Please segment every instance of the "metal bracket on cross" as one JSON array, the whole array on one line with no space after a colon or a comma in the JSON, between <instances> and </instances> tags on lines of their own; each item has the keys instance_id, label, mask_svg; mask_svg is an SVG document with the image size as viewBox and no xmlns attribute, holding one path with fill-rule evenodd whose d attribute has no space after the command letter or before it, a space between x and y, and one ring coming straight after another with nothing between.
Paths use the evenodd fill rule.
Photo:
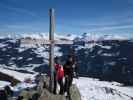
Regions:
<instances>
[{"instance_id":1,"label":"metal bracket on cross","mask_svg":"<svg viewBox=\"0 0 133 100\"><path fill-rule=\"evenodd\" d=\"M57 44L73 44L73 41L67 40L54 40L54 36L55 22L54 9L50 9L49 12L50 19L49 22L50 20L49 27L49 40L43 39L44 38L40 39L24 38L19 41L21 41L21 45L26 44L26 45L30 44L34 45L39 44L49 44L50 45L49 58L50 56L49 61L49 63L51 71L50 78L50 91L53 92L54 86L54 45Z\"/></svg>"}]
</instances>

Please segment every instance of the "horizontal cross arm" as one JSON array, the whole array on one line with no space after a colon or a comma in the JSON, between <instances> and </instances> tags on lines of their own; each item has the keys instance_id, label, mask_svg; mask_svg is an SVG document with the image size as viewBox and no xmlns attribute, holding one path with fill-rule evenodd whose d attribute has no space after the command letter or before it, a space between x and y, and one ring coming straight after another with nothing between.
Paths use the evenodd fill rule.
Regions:
<instances>
[{"instance_id":1,"label":"horizontal cross arm","mask_svg":"<svg viewBox=\"0 0 133 100\"><path fill-rule=\"evenodd\" d=\"M73 41L71 40L53 40L55 41L43 39L21 39L21 44L53 44L51 43L56 44L73 44Z\"/></svg>"}]
</instances>

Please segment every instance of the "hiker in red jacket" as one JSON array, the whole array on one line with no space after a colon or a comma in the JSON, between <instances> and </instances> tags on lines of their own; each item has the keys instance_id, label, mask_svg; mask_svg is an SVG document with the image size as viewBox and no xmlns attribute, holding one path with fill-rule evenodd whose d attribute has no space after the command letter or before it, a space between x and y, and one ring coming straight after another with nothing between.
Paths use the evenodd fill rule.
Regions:
<instances>
[{"instance_id":1,"label":"hiker in red jacket","mask_svg":"<svg viewBox=\"0 0 133 100\"><path fill-rule=\"evenodd\" d=\"M58 57L56 57L55 60L55 67L54 65L55 69L55 80L54 78L55 82L54 88L55 86L54 91L54 93L56 93L56 89L57 83L58 82L60 86L60 94L63 94L64 92L64 87L63 83L64 71L63 66L61 65Z\"/></svg>"}]
</instances>

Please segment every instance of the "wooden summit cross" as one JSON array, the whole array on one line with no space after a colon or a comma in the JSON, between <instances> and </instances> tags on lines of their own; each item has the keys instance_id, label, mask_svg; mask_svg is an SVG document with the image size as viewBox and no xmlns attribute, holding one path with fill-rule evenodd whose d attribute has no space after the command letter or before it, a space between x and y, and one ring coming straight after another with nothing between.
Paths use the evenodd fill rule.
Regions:
<instances>
[{"instance_id":1,"label":"wooden summit cross","mask_svg":"<svg viewBox=\"0 0 133 100\"><path fill-rule=\"evenodd\" d=\"M21 44L49 44L50 45L49 58L50 72L51 70L50 79L50 91L53 92L54 86L54 45L57 44L73 44L73 42L72 41L64 40L54 40L54 36L55 24L55 19L54 12L55 12L53 8L52 7L49 11L49 18L50 16L49 21L50 19L49 28L49 40L44 40L43 38L41 39L21 39Z\"/></svg>"}]
</instances>

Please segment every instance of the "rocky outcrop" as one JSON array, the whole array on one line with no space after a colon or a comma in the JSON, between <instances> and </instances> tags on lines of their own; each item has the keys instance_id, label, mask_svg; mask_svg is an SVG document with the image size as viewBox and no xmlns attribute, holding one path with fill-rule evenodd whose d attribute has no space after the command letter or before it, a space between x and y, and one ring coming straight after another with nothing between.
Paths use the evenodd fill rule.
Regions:
<instances>
[{"instance_id":1,"label":"rocky outcrop","mask_svg":"<svg viewBox=\"0 0 133 100\"><path fill-rule=\"evenodd\" d=\"M38 90L41 94L40 99L38 100L56 100L54 99L59 100L81 100L80 92L79 91L77 87L75 86L77 85L72 85L70 88L70 98L66 98L64 95L54 94L49 91L49 77L44 75L45 76L41 76L39 84L40 84Z\"/></svg>"}]
</instances>

